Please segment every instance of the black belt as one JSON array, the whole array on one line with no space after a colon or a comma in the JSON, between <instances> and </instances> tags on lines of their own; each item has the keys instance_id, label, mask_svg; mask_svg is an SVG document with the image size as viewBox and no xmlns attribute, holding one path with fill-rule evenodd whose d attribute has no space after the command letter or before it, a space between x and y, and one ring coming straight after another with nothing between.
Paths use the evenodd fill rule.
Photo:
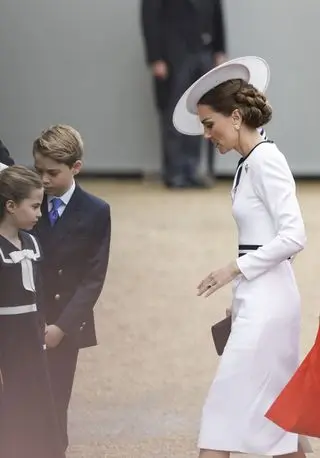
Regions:
<instances>
[{"instance_id":1,"label":"black belt","mask_svg":"<svg viewBox=\"0 0 320 458\"><path fill-rule=\"evenodd\" d=\"M243 244L238 246L239 253L239 257L240 257L246 254L251 251L257 250L259 248L263 246L261 245L251 245Z\"/></svg>"},{"instance_id":2,"label":"black belt","mask_svg":"<svg viewBox=\"0 0 320 458\"><path fill-rule=\"evenodd\" d=\"M261 245L239 245L238 247L239 253L238 251L238 256L241 257L248 253L248 252L256 250L261 247L263 246ZM291 258L291 257L289 257L288 259L290 262Z\"/></svg>"}]
</instances>

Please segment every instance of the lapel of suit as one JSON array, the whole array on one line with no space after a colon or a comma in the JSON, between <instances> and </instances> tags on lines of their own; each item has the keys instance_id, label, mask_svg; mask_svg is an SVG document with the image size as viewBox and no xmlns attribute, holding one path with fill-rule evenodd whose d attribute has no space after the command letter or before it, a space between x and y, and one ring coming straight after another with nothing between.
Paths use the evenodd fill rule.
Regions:
<instances>
[{"instance_id":1,"label":"lapel of suit","mask_svg":"<svg viewBox=\"0 0 320 458\"><path fill-rule=\"evenodd\" d=\"M81 197L83 192L81 188L77 184L70 200L64 210L62 214L57 221L53 227L51 226L48 213L48 206L47 195L44 199L42 205L42 217L37 225L37 229L40 235L45 232L47 236L46 238L50 238L50 242L55 242L66 237L71 227L76 225L80 221L81 217L80 218L81 202L82 202Z\"/></svg>"},{"instance_id":2,"label":"lapel of suit","mask_svg":"<svg viewBox=\"0 0 320 458\"><path fill-rule=\"evenodd\" d=\"M205 16L210 13L212 6L212 2L213 4L214 0L188 0L189 2L194 8L198 14L205 15Z\"/></svg>"},{"instance_id":3,"label":"lapel of suit","mask_svg":"<svg viewBox=\"0 0 320 458\"><path fill-rule=\"evenodd\" d=\"M203 2L205 2L205 0L189 0L189 3L195 8L196 12L201 12L203 9Z\"/></svg>"},{"instance_id":4,"label":"lapel of suit","mask_svg":"<svg viewBox=\"0 0 320 458\"><path fill-rule=\"evenodd\" d=\"M55 234L55 240L62 239L66 237L70 231L73 231L74 227L80 222L81 218L81 214L80 214L82 203L82 197L83 191L77 184L74 191L74 192L68 204L65 208L61 216L57 221L53 227L53 231Z\"/></svg>"},{"instance_id":5,"label":"lapel of suit","mask_svg":"<svg viewBox=\"0 0 320 458\"><path fill-rule=\"evenodd\" d=\"M195 8L197 9L198 7L198 0L188 0L191 5Z\"/></svg>"},{"instance_id":6,"label":"lapel of suit","mask_svg":"<svg viewBox=\"0 0 320 458\"><path fill-rule=\"evenodd\" d=\"M36 226L36 231L40 233L44 231L48 231L51 227L48 214L48 205L47 196L45 195L42 202L41 207L41 213L42 215Z\"/></svg>"}]
</instances>

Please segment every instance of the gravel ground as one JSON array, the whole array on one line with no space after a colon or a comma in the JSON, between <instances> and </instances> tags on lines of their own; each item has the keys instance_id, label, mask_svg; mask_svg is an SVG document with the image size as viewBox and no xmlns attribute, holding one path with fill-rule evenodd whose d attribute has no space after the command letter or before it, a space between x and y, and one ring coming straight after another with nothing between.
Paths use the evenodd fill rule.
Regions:
<instances>
[{"instance_id":1,"label":"gravel ground","mask_svg":"<svg viewBox=\"0 0 320 458\"><path fill-rule=\"evenodd\" d=\"M70 458L197 458L196 442L202 405L218 362L211 340L210 325L222 317L230 301L231 293L229 286L207 300L196 297L196 285L212 269L223 265L233 259L236 253L236 233L230 210L229 183L220 183L211 191L165 191L156 183L136 183L84 180L82 186L111 203L113 221L110 266L107 281L96 311L99 346L81 352L70 415ZM313 183L299 183L298 190L308 235L308 248L295 260L295 268L303 300L303 330L301 343L302 357L313 343L318 323L320 290L318 276L320 260L318 255L320 226L319 199L320 185ZM314 440L315 454L320 457L319 441Z\"/></svg>"}]
</instances>

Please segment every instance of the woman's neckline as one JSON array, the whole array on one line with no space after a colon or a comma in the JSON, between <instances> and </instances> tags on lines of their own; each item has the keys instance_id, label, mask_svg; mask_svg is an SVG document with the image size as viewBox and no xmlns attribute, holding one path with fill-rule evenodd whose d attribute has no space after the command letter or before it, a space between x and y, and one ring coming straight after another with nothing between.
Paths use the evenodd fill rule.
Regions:
<instances>
[{"instance_id":1,"label":"woman's neckline","mask_svg":"<svg viewBox=\"0 0 320 458\"><path fill-rule=\"evenodd\" d=\"M253 152L258 146L264 143L273 143L273 141L269 140L262 140L254 146L246 156L241 157L238 163L238 166L242 164Z\"/></svg>"}]
</instances>

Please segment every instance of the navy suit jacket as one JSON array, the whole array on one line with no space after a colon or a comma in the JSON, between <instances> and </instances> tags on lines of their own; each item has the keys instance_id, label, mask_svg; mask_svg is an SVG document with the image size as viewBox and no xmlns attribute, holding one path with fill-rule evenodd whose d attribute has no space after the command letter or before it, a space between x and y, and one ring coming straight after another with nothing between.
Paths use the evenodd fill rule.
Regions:
<instances>
[{"instance_id":1,"label":"navy suit jacket","mask_svg":"<svg viewBox=\"0 0 320 458\"><path fill-rule=\"evenodd\" d=\"M102 290L108 266L111 230L110 208L107 203L83 190L77 185L71 198L62 215L53 227L49 224L47 198L45 197L42 206L42 216L34 231L40 243L43 253L43 260L40 264L40 276L41 282L39 298L39 307L44 313L47 324L55 324L65 332L66 338L71 339L78 348L90 347L97 344L94 320L93 309Z\"/></svg>"}]
</instances>

